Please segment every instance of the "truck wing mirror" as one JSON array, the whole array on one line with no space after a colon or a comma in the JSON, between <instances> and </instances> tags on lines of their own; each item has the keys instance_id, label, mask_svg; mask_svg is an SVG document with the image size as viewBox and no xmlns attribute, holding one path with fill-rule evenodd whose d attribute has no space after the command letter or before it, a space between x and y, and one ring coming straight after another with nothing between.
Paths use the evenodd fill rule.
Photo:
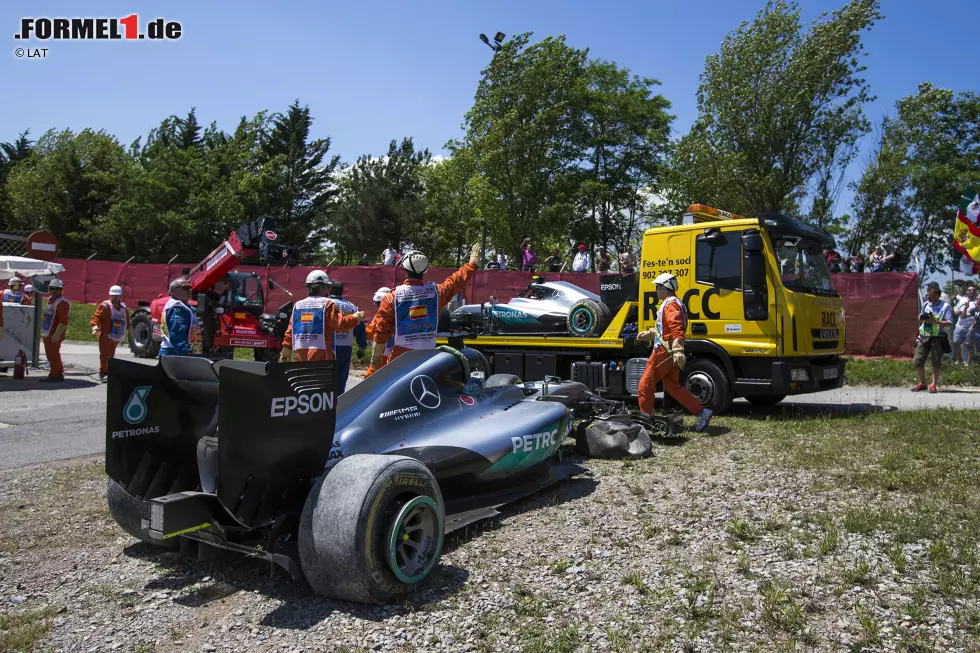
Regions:
<instances>
[{"instance_id":1,"label":"truck wing mirror","mask_svg":"<svg viewBox=\"0 0 980 653\"><path fill-rule=\"evenodd\" d=\"M743 240L743 246L746 253L760 253L764 251L764 247L761 232L755 229L749 229L744 232L742 240Z\"/></svg>"},{"instance_id":2,"label":"truck wing mirror","mask_svg":"<svg viewBox=\"0 0 980 653\"><path fill-rule=\"evenodd\" d=\"M717 227L706 228L703 235L698 236L698 240L704 240L710 247L715 248L726 245L728 242L726 235Z\"/></svg>"}]
</instances>

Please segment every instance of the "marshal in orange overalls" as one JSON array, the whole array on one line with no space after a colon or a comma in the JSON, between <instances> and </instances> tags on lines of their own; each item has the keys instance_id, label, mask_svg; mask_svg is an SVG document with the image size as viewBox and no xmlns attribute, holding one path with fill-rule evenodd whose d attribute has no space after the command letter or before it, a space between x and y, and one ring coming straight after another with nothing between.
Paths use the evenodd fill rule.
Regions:
<instances>
[{"instance_id":1,"label":"marshal in orange overalls","mask_svg":"<svg viewBox=\"0 0 980 653\"><path fill-rule=\"evenodd\" d=\"M698 415L703 407L700 401L679 383L679 370L674 363L670 345L676 340L684 340L684 323L683 306L678 298L673 295L661 302L658 312L658 329L660 333L639 385L639 409L645 413L650 414L654 411L656 386L659 381L663 383L664 391L678 401L692 414Z\"/></svg>"}]
</instances>

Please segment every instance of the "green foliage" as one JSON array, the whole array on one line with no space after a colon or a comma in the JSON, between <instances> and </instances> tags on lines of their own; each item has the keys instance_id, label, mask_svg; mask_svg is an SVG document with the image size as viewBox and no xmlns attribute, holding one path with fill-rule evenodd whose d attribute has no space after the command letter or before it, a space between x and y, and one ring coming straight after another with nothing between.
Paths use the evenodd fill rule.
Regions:
<instances>
[{"instance_id":1,"label":"green foliage","mask_svg":"<svg viewBox=\"0 0 980 653\"><path fill-rule=\"evenodd\" d=\"M915 250L924 256L924 270L927 274L944 268L952 262L953 252L950 240L961 193L966 186L980 183L980 96L973 92L957 93L925 82L919 85L917 92L897 101L895 116L886 118L881 125L875 149L859 182L854 185L855 195L853 210L857 221L851 249L875 246L885 236L897 241L900 250L908 256Z\"/></svg>"},{"instance_id":2,"label":"green foliage","mask_svg":"<svg viewBox=\"0 0 980 653\"><path fill-rule=\"evenodd\" d=\"M588 59L588 51L569 47L562 35L531 43L529 34L521 34L508 41L483 72L473 106L466 116L464 140L446 145L474 171L468 183L455 182L455 197L466 196L479 215L478 228L486 227L490 243L517 259L521 240L532 235L541 261L546 250L554 247L564 251L577 241L625 249L635 245L646 217L650 194L659 190L669 143L670 124L669 101L651 90L660 83L653 79L639 77L613 63Z\"/></svg>"},{"instance_id":3,"label":"green foliage","mask_svg":"<svg viewBox=\"0 0 980 653\"><path fill-rule=\"evenodd\" d=\"M848 164L854 159L859 138L870 130L863 106L873 100L860 63L863 47L859 36L880 18L877 0L853 0L830 16L824 15L804 31L798 4L770 0L753 21L743 23L726 37L718 53L708 56L698 91L699 115L689 134L680 139L674 159L675 170L670 198L677 209L690 202L704 202L747 216L770 210L797 212L809 197L811 221L827 225Z\"/></svg>"},{"instance_id":4,"label":"green foliage","mask_svg":"<svg viewBox=\"0 0 980 653\"><path fill-rule=\"evenodd\" d=\"M339 200L328 235L337 245L342 261L353 263L366 254L371 262L376 262L382 251L391 243L397 248L404 244L414 245L420 249L426 248L424 191L422 170L430 164L431 156L427 149L416 151L412 138L405 138L399 143L392 139L385 157L361 156L351 168L343 173L340 185Z\"/></svg>"}]
</instances>

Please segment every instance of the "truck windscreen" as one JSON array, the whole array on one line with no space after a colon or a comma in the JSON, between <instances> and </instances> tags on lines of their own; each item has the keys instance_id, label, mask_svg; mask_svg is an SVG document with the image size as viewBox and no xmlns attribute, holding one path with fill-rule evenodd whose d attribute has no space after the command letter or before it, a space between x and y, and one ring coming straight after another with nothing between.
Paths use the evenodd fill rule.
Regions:
<instances>
[{"instance_id":1,"label":"truck windscreen","mask_svg":"<svg viewBox=\"0 0 980 653\"><path fill-rule=\"evenodd\" d=\"M805 241L798 238L782 238L776 235L771 235L783 285L789 290L825 296L837 296L830 272L820 246L816 243Z\"/></svg>"}]
</instances>

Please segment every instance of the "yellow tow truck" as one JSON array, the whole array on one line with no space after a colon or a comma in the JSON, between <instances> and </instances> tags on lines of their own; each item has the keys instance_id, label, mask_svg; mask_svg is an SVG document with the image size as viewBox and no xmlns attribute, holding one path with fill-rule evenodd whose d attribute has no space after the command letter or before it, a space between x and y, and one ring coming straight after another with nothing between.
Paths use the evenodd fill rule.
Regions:
<instances>
[{"instance_id":1,"label":"yellow tow truck","mask_svg":"<svg viewBox=\"0 0 980 653\"><path fill-rule=\"evenodd\" d=\"M687 351L689 359L681 378L686 387L707 406L724 413L737 396L756 404L773 404L790 395L834 389L843 386L845 329L843 302L835 290L822 250L834 242L830 233L780 213L765 213L750 219L696 203L688 208L681 225L648 229L644 234L638 273L601 275L599 296L561 281L551 283L539 278L509 304L488 303L478 307L479 320L474 319L473 307L462 307L451 315L453 331L471 330L464 343L484 353L494 374L511 374L526 382L557 376L579 381L613 399L635 396L646 365L650 343L636 340L636 334L654 326L658 301L652 279L667 271L679 278L678 294L688 309ZM529 322L535 303L562 296L580 297L567 310L566 333L522 333L521 321ZM553 314L545 311L535 325Z\"/></svg>"}]
</instances>

